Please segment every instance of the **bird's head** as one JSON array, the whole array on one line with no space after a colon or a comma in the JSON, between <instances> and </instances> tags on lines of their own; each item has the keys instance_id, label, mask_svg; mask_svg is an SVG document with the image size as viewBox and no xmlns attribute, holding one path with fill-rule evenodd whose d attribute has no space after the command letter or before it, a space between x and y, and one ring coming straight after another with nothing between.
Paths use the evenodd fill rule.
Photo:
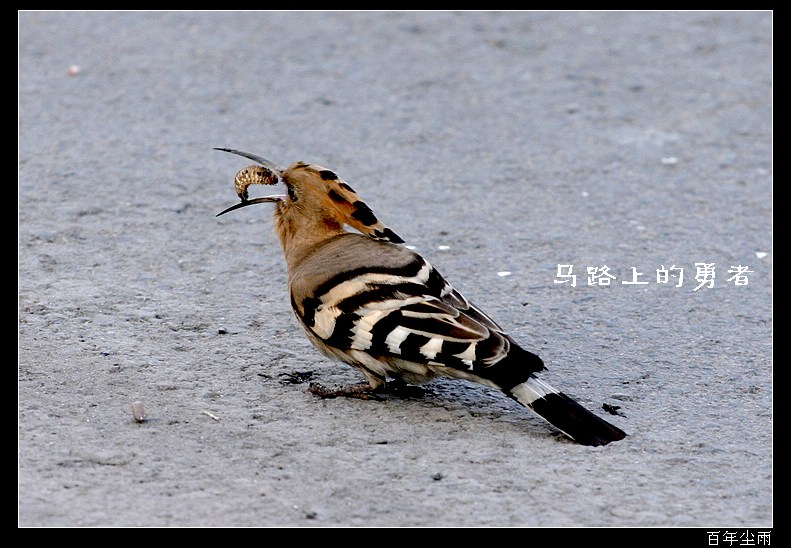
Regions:
<instances>
[{"instance_id":1,"label":"bird's head","mask_svg":"<svg viewBox=\"0 0 791 548\"><path fill-rule=\"evenodd\" d=\"M375 240L394 243L403 243L402 239L380 221L370 208L345 181L341 179L332 171L318 165L297 161L285 169L256 155L231 149L217 148L224 151L251 159L257 163L238 172L235 179L236 191L242 201L222 211L218 216L240 208L259 203L276 203L275 213L278 231L283 241L301 229L329 233L343 231L343 225L348 225ZM265 196L248 200L247 188L253 184L276 185L280 180L285 186L286 194Z\"/></svg>"}]
</instances>

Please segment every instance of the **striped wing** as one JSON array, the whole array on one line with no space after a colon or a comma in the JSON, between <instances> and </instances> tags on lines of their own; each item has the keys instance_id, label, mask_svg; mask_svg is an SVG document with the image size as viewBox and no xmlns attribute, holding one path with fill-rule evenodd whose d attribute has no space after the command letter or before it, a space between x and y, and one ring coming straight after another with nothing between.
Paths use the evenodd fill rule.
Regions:
<instances>
[{"instance_id":1,"label":"striped wing","mask_svg":"<svg viewBox=\"0 0 791 548\"><path fill-rule=\"evenodd\" d=\"M504 359L516 344L494 321L470 303L457 291L421 256L400 246L399 261L372 267L359 266L328 277L307 295L300 295L299 283L292 283L292 301L296 314L308 329L326 345L341 352L360 350L380 360L397 359L428 365L444 365L484 375L484 370ZM386 245L368 241L367 247ZM391 257L395 246L388 246Z\"/></svg>"}]
</instances>

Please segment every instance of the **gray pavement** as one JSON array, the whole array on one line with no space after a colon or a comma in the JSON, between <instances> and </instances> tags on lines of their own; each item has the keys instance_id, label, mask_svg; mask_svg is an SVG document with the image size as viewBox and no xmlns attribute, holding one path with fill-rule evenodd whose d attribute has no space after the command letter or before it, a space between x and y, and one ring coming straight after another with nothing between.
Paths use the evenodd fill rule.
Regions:
<instances>
[{"instance_id":1,"label":"gray pavement","mask_svg":"<svg viewBox=\"0 0 791 548\"><path fill-rule=\"evenodd\" d=\"M22 526L619 526L767 527L773 525L772 320L772 14L768 12L432 12L244 13L222 12L23 12L19 14L18 351L18 523ZM580 447L505 397L487 388L442 380L430 386L424 398L389 398L382 402L319 400L306 392L308 378L335 386L360 380L356 372L313 351L290 312L284 265L266 207L256 206L216 219L215 214L235 202L232 179L246 161L211 149L219 145L254 152L283 165L300 159L329 167L350 183L388 225L433 263L448 280L548 363L546 379L630 433L624 441L602 448ZM130 405L142 401L148 421L135 424ZM572 265L576 286L558 275L558 265ZM588 266L599 276L588 285Z\"/></svg>"}]
</instances>

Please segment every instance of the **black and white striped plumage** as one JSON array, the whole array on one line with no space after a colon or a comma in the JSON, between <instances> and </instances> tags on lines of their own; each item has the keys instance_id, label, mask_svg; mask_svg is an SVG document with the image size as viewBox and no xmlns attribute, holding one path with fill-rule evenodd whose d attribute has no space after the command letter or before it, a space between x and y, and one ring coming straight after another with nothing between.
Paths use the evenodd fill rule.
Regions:
<instances>
[{"instance_id":1,"label":"black and white striped plumage","mask_svg":"<svg viewBox=\"0 0 791 548\"><path fill-rule=\"evenodd\" d=\"M358 368L365 375L370 391L381 389L389 377L417 384L439 376L470 380L498 389L534 411L577 442L586 445L602 445L624 438L625 433L592 413L535 376L545 368L541 358L519 346L503 329L450 285L421 255L398 244L403 240L381 223L350 186L330 171L318 166L295 162L286 170L250 154L227 150L253 159L271 170L261 181L269 185L279 177L287 187L288 194L247 201L246 183L236 189L243 201L226 211L253 203L275 202L276 227L287 261L292 308L313 344L325 354ZM346 232L344 225L351 225L363 234Z\"/></svg>"}]
</instances>

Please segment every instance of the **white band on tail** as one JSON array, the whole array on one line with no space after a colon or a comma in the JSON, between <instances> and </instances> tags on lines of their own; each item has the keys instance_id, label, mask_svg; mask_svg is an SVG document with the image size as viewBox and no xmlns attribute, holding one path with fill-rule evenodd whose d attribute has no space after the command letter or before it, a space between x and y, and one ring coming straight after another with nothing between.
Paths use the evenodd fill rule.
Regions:
<instances>
[{"instance_id":1,"label":"white band on tail","mask_svg":"<svg viewBox=\"0 0 791 548\"><path fill-rule=\"evenodd\" d=\"M512 388L511 392L516 399L522 404L526 406L531 406L533 402L551 393L559 393L559 391L548 384L535 377L531 376L528 380Z\"/></svg>"}]
</instances>

